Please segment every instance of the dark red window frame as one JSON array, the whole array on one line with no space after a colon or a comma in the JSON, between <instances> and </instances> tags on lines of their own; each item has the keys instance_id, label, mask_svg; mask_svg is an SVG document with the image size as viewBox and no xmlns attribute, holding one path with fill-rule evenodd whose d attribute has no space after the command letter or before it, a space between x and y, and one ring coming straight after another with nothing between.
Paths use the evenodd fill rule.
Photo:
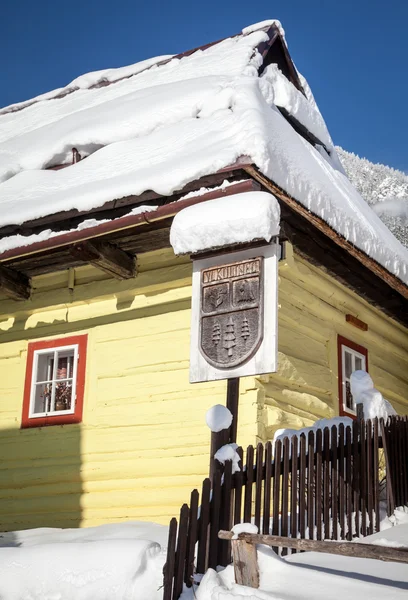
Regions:
<instances>
[{"instance_id":1,"label":"dark red window frame","mask_svg":"<svg viewBox=\"0 0 408 600\"><path fill-rule=\"evenodd\" d=\"M342 352L342 346L345 346L365 356L366 364L366 370L368 373L368 352L366 348L338 334L337 344L338 358L338 383L339 405L339 412L340 416L347 416L351 418L356 418L356 416L351 413L344 410L343 393L343 375Z\"/></svg>"},{"instance_id":2,"label":"dark red window frame","mask_svg":"<svg viewBox=\"0 0 408 600\"><path fill-rule=\"evenodd\" d=\"M82 421L85 382L87 340L88 335L81 335L29 343L28 347L26 371L23 402L22 421L21 428L41 427L55 425L63 425L77 423ZM34 357L34 352L38 350L51 349L69 345L77 345L79 355L77 369L75 410L73 414L55 415L44 417L29 418L29 413L33 371Z\"/></svg>"}]
</instances>

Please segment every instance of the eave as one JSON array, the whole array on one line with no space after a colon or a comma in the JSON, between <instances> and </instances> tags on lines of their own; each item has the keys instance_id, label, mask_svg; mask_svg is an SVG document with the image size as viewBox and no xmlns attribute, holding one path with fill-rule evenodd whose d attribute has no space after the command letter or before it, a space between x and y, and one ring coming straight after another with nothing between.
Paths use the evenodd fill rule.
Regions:
<instances>
[{"instance_id":1,"label":"eave","mask_svg":"<svg viewBox=\"0 0 408 600\"><path fill-rule=\"evenodd\" d=\"M241 162L206 178L206 184L216 186L224 179L232 180L232 185L223 189L215 189L204 194L176 201L166 198L164 203L154 210L124 217L83 230L66 233L32 245L7 251L0 256L0 263L4 270L12 271L11 282L17 274L21 275L20 288L23 281L25 286L20 298L27 299L27 279L32 276L79 266L89 262L89 254L79 255L79 244L91 240L112 246L131 256L141 253L170 246L169 233L172 220L177 213L186 207L216 198L243 192L263 189L274 194L281 206L281 236L292 243L295 251L313 264L322 268L339 281L404 326L408 326L408 286L336 232L319 217L311 212L266 177L253 164ZM13 293L9 286L2 289L11 297L18 299L18 293ZM188 185L198 191L202 186L202 179ZM239 183L234 183L234 178L247 178ZM123 269L118 264L119 277Z\"/></svg>"}]
</instances>

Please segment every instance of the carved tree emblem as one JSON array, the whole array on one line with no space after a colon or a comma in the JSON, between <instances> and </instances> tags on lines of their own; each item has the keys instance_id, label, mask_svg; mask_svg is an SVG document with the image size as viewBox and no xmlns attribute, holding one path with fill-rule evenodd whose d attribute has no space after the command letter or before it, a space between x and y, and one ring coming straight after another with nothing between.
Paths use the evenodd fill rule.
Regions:
<instances>
[{"instance_id":1,"label":"carved tree emblem","mask_svg":"<svg viewBox=\"0 0 408 600\"><path fill-rule=\"evenodd\" d=\"M263 335L263 261L262 257L259 257L203 270L201 274L201 293L200 350L207 361L218 368L230 368L241 364L252 357L262 341Z\"/></svg>"}]
</instances>

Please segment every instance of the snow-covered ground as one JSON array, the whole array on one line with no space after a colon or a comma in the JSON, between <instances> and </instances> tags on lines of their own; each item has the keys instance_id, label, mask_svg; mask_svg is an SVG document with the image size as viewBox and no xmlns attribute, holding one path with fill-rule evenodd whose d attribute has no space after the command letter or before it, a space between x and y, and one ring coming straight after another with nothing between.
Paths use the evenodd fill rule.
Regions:
<instances>
[{"instance_id":1,"label":"snow-covered ground","mask_svg":"<svg viewBox=\"0 0 408 600\"><path fill-rule=\"evenodd\" d=\"M167 527L153 523L141 522L129 522L82 529L59 529L45 528L0 534L0 600L158 600L162 598L162 570L166 557ZM316 600L345 599L396 600L408 597L408 565L308 552L280 558L269 548L261 546L257 549L260 572L260 586L258 590L236 585L232 565L217 573L211 569L205 574L200 586L184 591L181 600L226 600L245 598L265 600ZM364 542L397 547L408 546L408 508L399 508L393 517L382 522L382 531L364 539ZM239 526L236 531L247 530L247 526Z\"/></svg>"},{"instance_id":2,"label":"snow-covered ground","mask_svg":"<svg viewBox=\"0 0 408 600\"><path fill-rule=\"evenodd\" d=\"M130 522L83 529L59 529L45 528L0 534L0 600L159 600L162 596L162 570L166 557L167 527L153 523L139 522Z\"/></svg>"}]
</instances>

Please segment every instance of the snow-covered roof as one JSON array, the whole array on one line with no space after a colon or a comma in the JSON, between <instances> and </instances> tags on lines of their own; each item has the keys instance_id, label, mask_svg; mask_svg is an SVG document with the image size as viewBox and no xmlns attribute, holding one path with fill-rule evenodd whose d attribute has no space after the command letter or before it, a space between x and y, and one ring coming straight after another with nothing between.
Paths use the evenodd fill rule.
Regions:
<instances>
[{"instance_id":1,"label":"snow-covered roof","mask_svg":"<svg viewBox=\"0 0 408 600\"><path fill-rule=\"evenodd\" d=\"M356 191L344 174L326 126L305 80L300 77L305 94L284 76L275 63L265 64L262 50L271 38L271 32L283 32L277 22L268 21L245 29L242 34L178 57L160 57L117 70L113 69L82 76L64 88L0 111L0 226L17 225L52 214L71 210L88 211L116 199L150 190L167 197L190 182L229 166L245 155L267 177L340 234L403 281L408 283L408 250L401 245ZM51 166L68 162L74 146L85 159L62 170L45 170ZM294 122L303 127L318 144L311 145L293 126ZM7 240L3 239L2 249L7 248Z\"/></svg>"}]
</instances>

